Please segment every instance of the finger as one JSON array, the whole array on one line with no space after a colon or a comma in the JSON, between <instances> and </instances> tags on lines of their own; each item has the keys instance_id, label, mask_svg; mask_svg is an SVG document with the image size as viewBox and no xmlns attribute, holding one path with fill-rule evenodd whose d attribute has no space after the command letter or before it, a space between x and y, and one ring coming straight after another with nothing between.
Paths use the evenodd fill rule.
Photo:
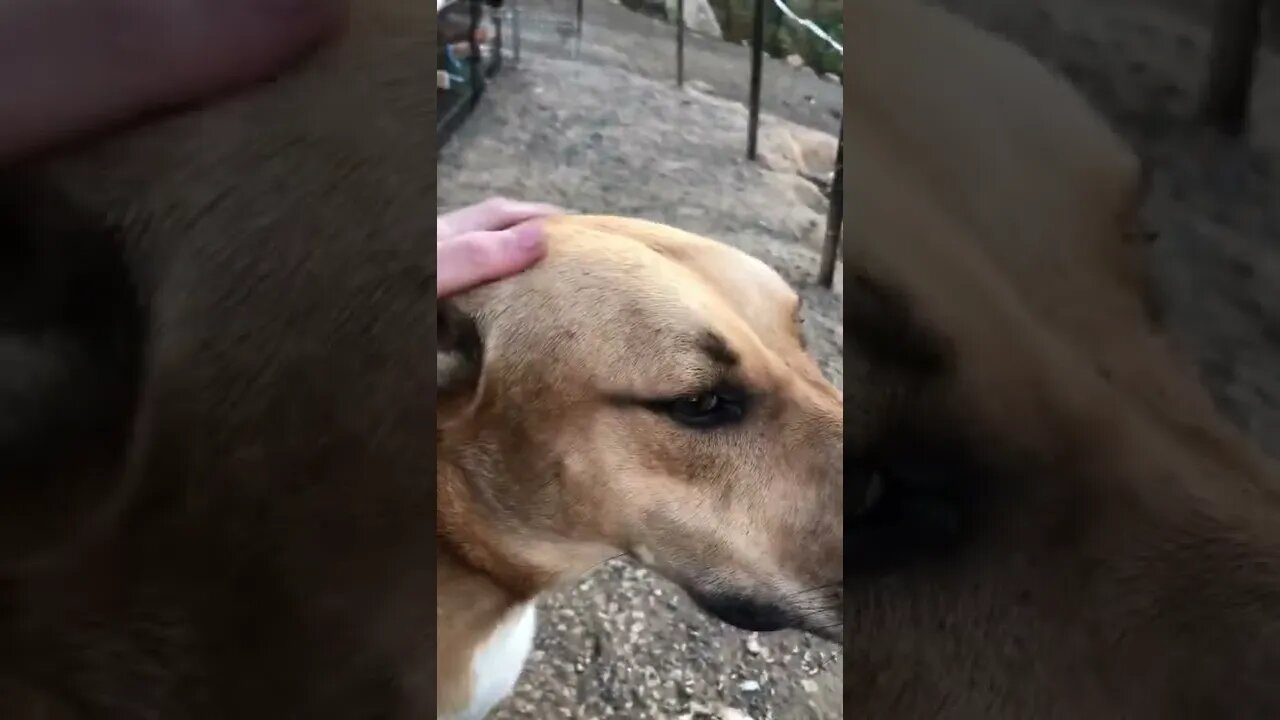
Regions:
<instances>
[{"instance_id":1,"label":"finger","mask_svg":"<svg viewBox=\"0 0 1280 720\"><path fill-rule=\"evenodd\" d=\"M562 209L549 204L512 201L504 198L494 198L448 213L437 218L437 241L466 233L504 230L529 220L562 213Z\"/></svg>"},{"instance_id":2,"label":"finger","mask_svg":"<svg viewBox=\"0 0 1280 720\"><path fill-rule=\"evenodd\" d=\"M469 233L437 243L437 297L444 297L490 281L496 280L519 272L533 264L545 254L545 243L540 227L535 223L526 223L507 230Z\"/></svg>"}]
</instances>

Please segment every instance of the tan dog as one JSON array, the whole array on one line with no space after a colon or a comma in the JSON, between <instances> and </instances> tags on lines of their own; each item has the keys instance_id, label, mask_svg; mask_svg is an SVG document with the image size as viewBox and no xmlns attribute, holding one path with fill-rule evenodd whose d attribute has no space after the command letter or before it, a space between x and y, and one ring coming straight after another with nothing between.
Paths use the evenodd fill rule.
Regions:
<instances>
[{"instance_id":1,"label":"tan dog","mask_svg":"<svg viewBox=\"0 0 1280 720\"><path fill-rule=\"evenodd\" d=\"M429 7L418 0L359 0L347 38L301 68L255 90L94 144L27 170L44 182L5 192L0 213L3 282L0 286L0 493L0 716L6 720L163 718L167 720L425 718L438 711L431 674L437 618L431 599L438 580L446 619L440 640L456 672L505 608L527 601L550 582L623 550L641 554L736 622L834 629L837 595L787 594L840 580L840 407L796 343L793 294L759 263L714 244L635 224L584 221L554 231L552 257L536 271L460 301L485 342L485 362L459 351L457 370L481 370L474 386L463 372L432 378L434 280L426 199L433 195ZM686 427L677 421L733 408L742 413L730 427ZM701 390L735 392L716 408L679 399ZM444 420L436 448L448 464L435 467L427 433ZM446 684L447 702L465 701L460 684Z\"/></svg>"},{"instance_id":2,"label":"tan dog","mask_svg":"<svg viewBox=\"0 0 1280 720\"><path fill-rule=\"evenodd\" d=\"M518 277L466 294L440 320L442 384L437 422L438 558L438 684L442 717L480 718L510 688L533 636L532 603L538 594L626 551L681 584L707 611L736 626L758 630L800 627L830 638L840 638L843 522L842 400L801 346L798 297L778 275L760 261L727 246L656 224L606 217L565 217L547 222L551 254L540 265Z\"/></svg>"},{"instance_id":3,"label":"tan dog","mask_svg":"<svg viewBox=\"0 0 1280 720\"><path fill-rule=\"evenodd\" d=\"M1280 714L1280 485L1270 464L1218 414L1194 375L1148 319L1138 217L1144 182L1135 156L1069 86L1019 50L944 13L903 0L858 0L847 7L848 65L851 226L849 354L853 504L862 506L847 528L846 712L872 720L1116 718L1270 718Z\"/></svg>"}]
</instances>

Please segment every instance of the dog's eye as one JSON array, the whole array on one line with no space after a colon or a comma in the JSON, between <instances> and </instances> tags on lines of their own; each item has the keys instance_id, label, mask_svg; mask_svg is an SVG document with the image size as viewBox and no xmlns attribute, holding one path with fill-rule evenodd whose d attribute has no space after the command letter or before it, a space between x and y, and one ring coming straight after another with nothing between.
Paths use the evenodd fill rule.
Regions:
<instances>
[{"instance_id":1,"label":"dog's eye","mask_svg":"<svg viewBox=\"0 0 1280 720\"><path fill-rule=\"evenodd\" d=\"M666 403L664 409L667 415L677 422L688 427L703 429L721 426L740 420L744 414L744 406L741 400L716 391L709 391L692 395L679 397Z\"/></svg>"},{"instance_id":2,"label":"dog's eye","mask_svg":"<svg viewBox=\"0 0 1280 720\"><path fill-rule=\"evenodd\" d=\"M846 528L846 570L866 575L889 571L911 561L938 558L961 546L973 525L974 495L981 483L981 472L963 455L930 447L913 447L883 457L854 459L850 468L846 467L846 485L855 500L851 512L851 525Z\"/></svg>"}]
</instances>

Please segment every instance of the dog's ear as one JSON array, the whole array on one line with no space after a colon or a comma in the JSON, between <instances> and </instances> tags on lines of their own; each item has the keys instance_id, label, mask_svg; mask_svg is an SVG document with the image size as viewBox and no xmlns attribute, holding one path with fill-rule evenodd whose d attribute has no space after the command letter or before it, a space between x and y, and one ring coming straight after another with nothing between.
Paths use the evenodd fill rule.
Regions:
<instances>
[{"instance_id":1,"label":"dog's ear","mask_svg":"<svg viewBox=\"0 0 1280 720\"><path fill-rule=\"evenodd\" d=\"M124 486L123 469L139 405L144 369L147 313L123 251L123 239L111 225L80 208L56 188L37 178L0 176L0 575L61 549Z\"/></svg>"},{"instance_id":2,"label":"dog's ear","mask_svg":"<svg viewBox=\"0 0 1280 720\"><path fill-rule=\"evenodd\" d=\"M437 378L437 398L440 403L468 396L473 393L479 381L483 362L484 348L483 341L476 320L462 311L453 301L441 299L437 301L436 328L437 358L436 372Z\"/></svg>"}]
</instances>

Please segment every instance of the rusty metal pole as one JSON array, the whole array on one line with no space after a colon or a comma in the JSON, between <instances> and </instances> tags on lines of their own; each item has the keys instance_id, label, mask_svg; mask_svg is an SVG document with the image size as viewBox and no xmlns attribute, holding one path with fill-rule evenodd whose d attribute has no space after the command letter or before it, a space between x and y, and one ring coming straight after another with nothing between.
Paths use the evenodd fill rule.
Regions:
<instances>
[{"instance_id":1,"label":"rusty metal pole","mask_svg":"<svg viewBox=\"0 0 1280 720\"><path fill-rule=\"evenodd\" d=\"M835 265L839 249L842 245L843 229L843 132L840 133L829 199L829 208L826 231L818 278L819 284L830 289L833 285Z\"/></svg>"},{"instance_id":2,"label":"rusty metal pole","mask_svg":"<svg viewBox=\"0 0 1280 720\"><path fill-rule=\"evenodd\" d=\"M754 161L757 156L762 63L764 36L764 0L756 0L755 5L753 22L751 76L750 85L748 142L747 159Z\"/></svg>"}]
</instances>

